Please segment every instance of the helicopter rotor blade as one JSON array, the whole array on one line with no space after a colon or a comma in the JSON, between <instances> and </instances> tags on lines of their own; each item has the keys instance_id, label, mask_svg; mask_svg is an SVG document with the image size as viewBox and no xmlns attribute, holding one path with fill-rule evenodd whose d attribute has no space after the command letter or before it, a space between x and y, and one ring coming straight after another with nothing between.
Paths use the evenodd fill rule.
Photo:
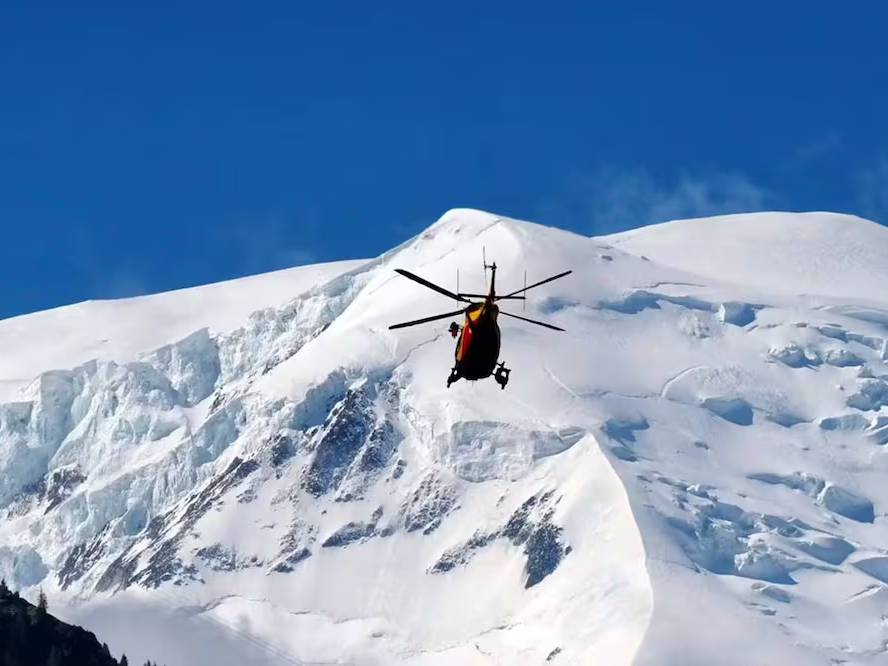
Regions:
<instances>
[{"instance_id":1,"label":"helicopter rotor blade","mask_svg":"<svg viewBox=\"0 0 888 666\"><path fill-rule=\"evenodd\" d=\"M548 328L554 330L561 331L565 331L565 329L543 322L531 319L506 312L502 310L498 310L500 315L504 315L518 319L527 322Z\"/></svg>"},{"instance_id":2,"label":"helicopter rotor blade","mask_svg":"<svg viewBox=\"0 0 888 666\"><path fill-rule=\"evenodd\" d=\"M458 294L459 296L475 298L482 299L486 299L488 295L482 294L476 294L460 292ZM526 298L523 296L498 296L495 300L505 299L516 300L523 300Z\"/></svg>"},{"instance_id":3,"label":"helicopter rotor blade","mask_svg":"<svg viewBox=\"0 0 888 666\"><path fill-rule=\"evenodd\" d=\"M516 295L541 285L566 276L572 273L572 270L568 270L561 273L550 277L533 284L527 286L503 296L496 296L495 300L505 299Z\"/></svg>"},{"instance_id":4,"label":"helicopter rotor blade","mask_svg":"<svg viewBox=\"0 0 888 666\"><path fill-rule=\"evenodd\" d=\"M464 298L417 275L403 269L395 269L396 272L430 289L455 300L465 302L470 302L468 299Z\"/></svg>"},{"instance_id":5,"label":"helicopter rotor blade","mask_svg":"<svg viewBox=\"0 0 888 666\"><path fill-rule=\"evenodd\" d=\"M465 313L465 308L462 309L441 314L401 323L389 326L389 330L407 327L446 318Z\"/></svg>"}]
</instances>

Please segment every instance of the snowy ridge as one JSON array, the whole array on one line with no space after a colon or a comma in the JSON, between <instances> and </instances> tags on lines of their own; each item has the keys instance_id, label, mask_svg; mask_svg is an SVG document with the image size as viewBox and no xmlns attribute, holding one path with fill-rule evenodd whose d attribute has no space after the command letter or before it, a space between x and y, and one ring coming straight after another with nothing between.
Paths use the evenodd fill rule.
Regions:
<instances>
[{"instance_id":1,"label":"snowy ridge","mask_svg":"<svg viewBox=\"0 0 888 666\"><path fill-rule=\"evenodd\" d=\"M884 599L888 593L888 540L883 483L888 426L888 302L868 280L888 267L888 230L862 220L830 215L763 214L677 222L597 240L475 211L454 210L417 237L373 261L308 268L291 297L249 316L241 309L262 279L216 287L204 319L197 290L189 298L188 332L180 320L134 343L123 337L113 353L87 358L98 320L79 306L0 322L0 337L18 359L0 363L10 387L0 407L0 572L18 586L43 586L70 617L110 636L114 649L173 663L532 663L745 664L878 663L888 654ZM567 328L566 335L503 320L503 358L515 371L506 392L489 382L444 386L453 351L446 323L388 332L392 322L454 308L450 302L392 273L397 266L449 286L460 268L463 289L481 288L480 247L502 267L503 287L573 268L574 275L540 289L526 313ZM73 336L67 369L48 367L31 341L54 319ZM221 312L228 290L237 293L230 312ZM56 345L51 359L65 360L65 345ZM151 310L165 307L162 295L150 298ZM158 654L157 634L173 637Z\"/></svg>"},{"instance_id":2,"label":"snowy ridge","mask_svg":"<svg viewBox=\"0 0 888 666\"><path fill-rule=\"evenodd\" d=\"M661 263L705 276L708 280L758 288L768 294L777 293L826 295L840 298L884 301L888 267L885 261L886 236L884 227L855 216L830 213L769 213L730 215L697 220L682 220L653 225L603 238L617 247L639 255L645 255Z\"/></svg>"},{"instance_id":3,"label":"snowy ridge","mask_svg":"<svg viewBox=\"0 0 888 666\"><path fill-rule=\"evenodd\" d=\"M364 261L346 261L295 268L167 293L110 301L91 301L0 321L0 347L17 352L0 355L0 399L11 399L40 372L56 369L68 369L92 360L130 361L138 355L175 342L204 327L217 334L226 334L242 326L251 313L262 309L278 307L315 285L358 267Z\"/></svg>"}]
</instances>

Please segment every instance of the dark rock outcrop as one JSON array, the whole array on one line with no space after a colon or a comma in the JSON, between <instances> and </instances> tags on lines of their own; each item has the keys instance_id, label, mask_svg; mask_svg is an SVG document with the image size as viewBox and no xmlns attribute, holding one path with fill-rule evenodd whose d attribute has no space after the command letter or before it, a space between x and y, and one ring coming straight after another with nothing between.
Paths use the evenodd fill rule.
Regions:
<instances>
[{"instance_id":1,"label":"dark rock outcrop","mask_svg":"<svg viewBox=\"0 0 888 666\"><path fill-rule=\"evenodd\" d=\"M80 627L64 623L52 616L44 607L35 606L0 584L0 663L4 666L61 666L70 664L80 666L121 666L119 662L111 655L106 645L100 643L94 634Z\"/></svg>"}]
</instances>

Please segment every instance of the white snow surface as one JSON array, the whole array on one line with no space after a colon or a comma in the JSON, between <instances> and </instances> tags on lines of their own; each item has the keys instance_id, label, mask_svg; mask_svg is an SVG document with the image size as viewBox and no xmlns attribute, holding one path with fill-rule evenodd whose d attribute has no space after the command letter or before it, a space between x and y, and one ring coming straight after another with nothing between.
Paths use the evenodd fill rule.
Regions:
<instances>
[{"instance_id":1,"label":"white snow surface","mask_svg":"<svg viewBox=\"0 0 888 666\"><path fill-rule=\"evenodd\" d=\"M886 300L884 284L888 283L888 262L884 261L885 227L855 216L816 212L795 214L767 212L757 214L729 215L703 219L680 220L654 225L602 238L617 247L655 260L660 263L704 276L713 281L733 283L762 289L767 293L815 294L841 298Z\"/></svg>"},{"instance_id":2,"label":"white snow surface","mask_svg":"<svg viewBox=\"0 0 888 666\"><path fill-rule=\"evenodd\" d=\"M83 304L0 322L0 503L0 574L30 595L42 586L59 616L85 625L133 663L200 664L879 664L888 662L888 487L884 483L888 438L888 295L888 230L859 218L830 214L762 213L668 223L595 239L474 210L449 211L428 230L375 260L325 265L129 301ZM458 308L453 302L393 273L403 267L449 288L482 291L481 247L498 265L498 292L571 268L574 274L531 291L527 303L503 301L503 309L563 326L564 334L502 317L502 359L514 370L505 392L491 380L444 387L454 351L445 320L392 332L387 325Z\"/></svg>"},{"instance_id":3,"label":"white snow surface","mask_svg":"<svg viewBox=\"0 0 888 666\"><path fill-rule=\"evenodd\" d=\"M79 365L93 359L125 361L134 359L140 354L177 341L199 329L206 328L217 334L226 333L241 326L253 312L278 306L319 283L327 281L360 265L364 261L342 261L287 269L209 285L126 299L90 301L31 314L0 320L0 365L0 399L13 399L16 392L42 372Z\"/></svg>"}]
</instances>

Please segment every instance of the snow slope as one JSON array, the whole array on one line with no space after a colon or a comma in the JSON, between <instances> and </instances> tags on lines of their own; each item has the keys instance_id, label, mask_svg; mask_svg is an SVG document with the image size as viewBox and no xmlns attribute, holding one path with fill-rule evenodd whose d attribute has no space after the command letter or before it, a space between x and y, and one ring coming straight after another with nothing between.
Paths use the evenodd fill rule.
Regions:
<instances>
[{"instance_id":1,"label":"snow slope","mask_svg":"<svg viewBox=\"0 0 888 666\"><path fill-rule=\"evenodd\" d=\"M155 327L157 350L123 335L115 353L88 360L89 344L55 345L52 372L38 345L48 313L21 318L6 339L10 355L28 359L0 379L36 378L0 407L0 572L20 586L46 588L57 611L106 636L114 650L170 663L552 664L877 664L888 659L885 445L888 441L888 302L873 283L888 267L888 230L854 217L773 213L683 221L595 239L477 211L454 210L417 237L372 261L324 267L275 306L248 317L238 305L223 313L227 290L248 304L261 278L217 287L220 300L192 301L187 320ZM444 387L453 354L446 321L395 331L388 324L456 308L451 301L395 274L393 268L409 269L441 284L482 290L481 248L498 263L500 290L571 268L574 274L537 290L525 313L567 328L562 334L503 318L503 359L514 371L507 391L488 381ZM60 323L73 341L95 340L104 323L86 314L77 324Z\"/></svg>"},{"instance_id":2,"label":"snow slope","mask_svg":"<svg viewBox=\"0 0 888 666\"><path fill-rule=\"evenodd\" d=\"M205 326L215 333L226 333L242 325L251 313L286 302L313 286L360 266L361 261L345 261L288 269L251 277L155 295L108 301L90 301L0 321L0 349L9 350L0 356L0 399L13 399L16 392L42 372L54 369L74 367L90 360L130 360L143 353L177 341Z\"/></svg>"},{"instance_id":3,"label":"snow slope","mask_svg":"<svg viewBox=\"0 0 888 666\"><path fill-rule=\"evenodd\" d=\"M810 294L831 296L843 299L886 300L885 286L888 282L888 264L885 260L885 228L856 216L827 213L779 213L769 212L667 222L602 238L617 247L638 255L644 255L664 265L679 267L713 280L759 288L766 293Z\"/></svg>"}]
</instances>

